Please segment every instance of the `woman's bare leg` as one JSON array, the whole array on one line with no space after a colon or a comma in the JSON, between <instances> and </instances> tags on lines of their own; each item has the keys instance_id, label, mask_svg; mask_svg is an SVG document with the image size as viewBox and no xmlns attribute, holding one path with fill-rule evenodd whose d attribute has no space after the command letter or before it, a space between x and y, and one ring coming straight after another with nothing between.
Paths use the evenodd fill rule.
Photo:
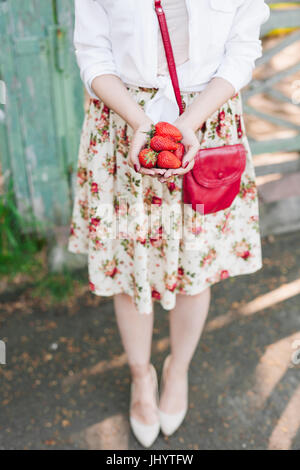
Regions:
<instances>
[{"instance_id":1,"label":"woman's bare leg","mask_svg":"<svg viewBox=\"0 0 300 470\"><path fill-rule=\"evenodd\" d=\"M162 394L160 398L160 409L166 413L173 414L181 411L184 407L186 398L187 388L186 375L192 358L200 338L208 314L211 294L209 287L196 296L180 295L176 295L176 306L170 313L170 325L171 359L167 371L165 383Z\"/></svg>"},{"instance_id":2,"label":"woman's bare leg","mask_svg":"<svg viewBox=\"0 0 300 470\"><path fill-rule=\"evenodd\" d=\"M133 383L134 381L134 395L133 399L134 405L131 410L132 416L138 420L145 424L153 424L158 420L157 408L153 393L154 387L150 366L151 349L153 328L153 314L142 314L138 312L131 297L125 294L118 294L114 296L114 303L117 322L122 342L127 356Z\"/></svg>"}]
</instances>

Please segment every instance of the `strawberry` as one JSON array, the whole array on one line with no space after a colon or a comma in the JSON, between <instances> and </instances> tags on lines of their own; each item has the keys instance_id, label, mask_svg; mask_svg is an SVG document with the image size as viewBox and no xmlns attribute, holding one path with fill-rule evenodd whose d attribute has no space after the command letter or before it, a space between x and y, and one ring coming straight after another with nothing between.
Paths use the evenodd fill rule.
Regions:
<instances>
[{"instance_id":1,"label":"strawberry","mask_svg":"<svg viewBox=\"0 0 300 470\"><path fill-rule=\"evenodd\" d=\"M169 168L176 169L180 167L181 167L181 163L179 159L172 152L168 151L163 151L158 154L157 162L157 166L160 168Z\"/></svg>"},{"instance_id":2,"label":"strawberry","mask_svg":"<svg viewBox=\"0 0 300 470\"><path fill-rule=\"evenodd\" d=\"M178 143L177 145L177 149L174 151L174 155L182 162L183 157L185 153L185 148L183 144L182 143Z\"/></svg>"},{"instance_id":3,"label":"strawberry","mask_svg":"<svg viewBox=\"0 0 300 470\"><path fill-rule=\"evenodd\" d=\"M182 139L182 135L180 131L174 126L171 124L167 122L160 122L156 124L155 129L156 134L154 135L158 135L170 138L176 142L178 142Z\"/></svg>"},{"instance_id":4,"label":"strawberry","mask_svg":"<svg viewBox=\"0 0 300 470\"><path fill-rule=\"evenodd\" d=\"M176 150L179 144L178 144L173 140L167 137L162 136L158 135L156 135L150 140L150 145L152 149L158 152L165 150L169 150L171 151Z\"/></svg>"},{"instance_id":5,"label":"strawberry","mask_svg":"<svg viewBox=\"0 0 300 470\"><path fill-rule=\"evenodd\" d=\"M142 166L146 168L152 168L156 166L157 158L157 153L150 148L145 148L144 150L143 148L139 154L139 160Z\"/></svg>"}]
</instances>

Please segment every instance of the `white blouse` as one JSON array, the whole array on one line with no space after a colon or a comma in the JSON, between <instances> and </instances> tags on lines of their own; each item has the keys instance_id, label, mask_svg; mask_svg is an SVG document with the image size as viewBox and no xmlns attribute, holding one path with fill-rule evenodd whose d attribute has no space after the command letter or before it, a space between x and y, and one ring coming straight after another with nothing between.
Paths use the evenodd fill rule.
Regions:
<instances>
[{"instance_id":1,"label":"white blouse","mask_svg":"<svg viewBox=\"0 0 300 470\"><path fill-rule=\"evenodd\" d=\"M162 4L165 14L172 45L176 67L186 62L189 58L189 21L187 8L185 0L162 0ZM158 75L168 75L168 67L163 42L161 34L159 34L158 55Z\"/></svg>"},{"instance_id":2,"label":"white blouse","mask_svg":"<svg viewBox=\"0 0 300 470\"><path fill-rule=\"evenodd\" d=\"M173 123L178 116L178 109L170 78L159 74L159 39L160 31L153 0L75 0L75 19L74 42L77 59L83 81L89 93L93 98L97 98L90 86L95 77L105 74L118 75L125 84L147 87L154 87L159 89L154 98L148 101L144 111L154 121L165 120ZM236 93L250 82L256 59L262 55L262 46L259 38L261 25L268 20L270 13L268 5L262 0L185 0L188 16L189 44L187 61L177 67L179 82L182 91L202 91L213 77L222 77L232 84Z\"/></svg>"}]
</instances>

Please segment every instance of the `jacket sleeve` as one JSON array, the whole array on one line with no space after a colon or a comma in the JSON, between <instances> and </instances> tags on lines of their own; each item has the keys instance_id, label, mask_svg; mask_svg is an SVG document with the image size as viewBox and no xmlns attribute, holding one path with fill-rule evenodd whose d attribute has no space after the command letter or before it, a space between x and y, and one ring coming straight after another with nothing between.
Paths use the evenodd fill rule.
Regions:
<instances>
[{"instance_id":1,"label":"jacket sleeve","mask_svg":"<svg viewBox=\"0 0 300 470\"><path fill-rule=\"evenodd\" d=\"M119 76L117 72L115 62L113 57L110 36L109 20L105 10L96 0L75 0L75 16L74 43L77 62L80 69L80 76L89 94L94 98L98 98L91 89L92 80L98 76L106 74L111 74Z\"/></svg>"},{"instance_id":2,"label":"jacket sleeve","mask_svg":"<svg viewBox=\"0 0 300 470\"><path fill-rule=\"evenodd\" d=\"M251 81L256 59L262 56L262 44L260 38L260 31L261 25L267 21L270 15L270 7L262 0L244 0L242 4L238 7L237 11L231 31L225 46L225 53L221 63L213 77L222 77L232 84L236 93L238 92Z\"/></svg>"}]
</instances>

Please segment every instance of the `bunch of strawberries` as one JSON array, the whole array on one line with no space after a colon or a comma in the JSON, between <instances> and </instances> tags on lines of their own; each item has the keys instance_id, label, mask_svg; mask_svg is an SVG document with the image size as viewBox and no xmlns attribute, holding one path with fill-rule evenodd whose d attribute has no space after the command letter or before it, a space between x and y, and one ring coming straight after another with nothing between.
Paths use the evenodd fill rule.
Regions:
<instances>
[{"instance_id":1,"label":"bunch of strawberries","mask_svg":"<svg viewBox=\"0 0 300 470\"><path fill-rule=\"evenodd\" d=\"M139 155L139 160L142 167L149 168L155 168L153 167L168 169L176 169L181 167L183 158L185 151L185 146L181 143L182 137L181 132L173 125L167 122L160 122L155 125L152 125L151 130L147 133L149 138L146 147L142 149Z\"/></svg>"}]
</instances>

